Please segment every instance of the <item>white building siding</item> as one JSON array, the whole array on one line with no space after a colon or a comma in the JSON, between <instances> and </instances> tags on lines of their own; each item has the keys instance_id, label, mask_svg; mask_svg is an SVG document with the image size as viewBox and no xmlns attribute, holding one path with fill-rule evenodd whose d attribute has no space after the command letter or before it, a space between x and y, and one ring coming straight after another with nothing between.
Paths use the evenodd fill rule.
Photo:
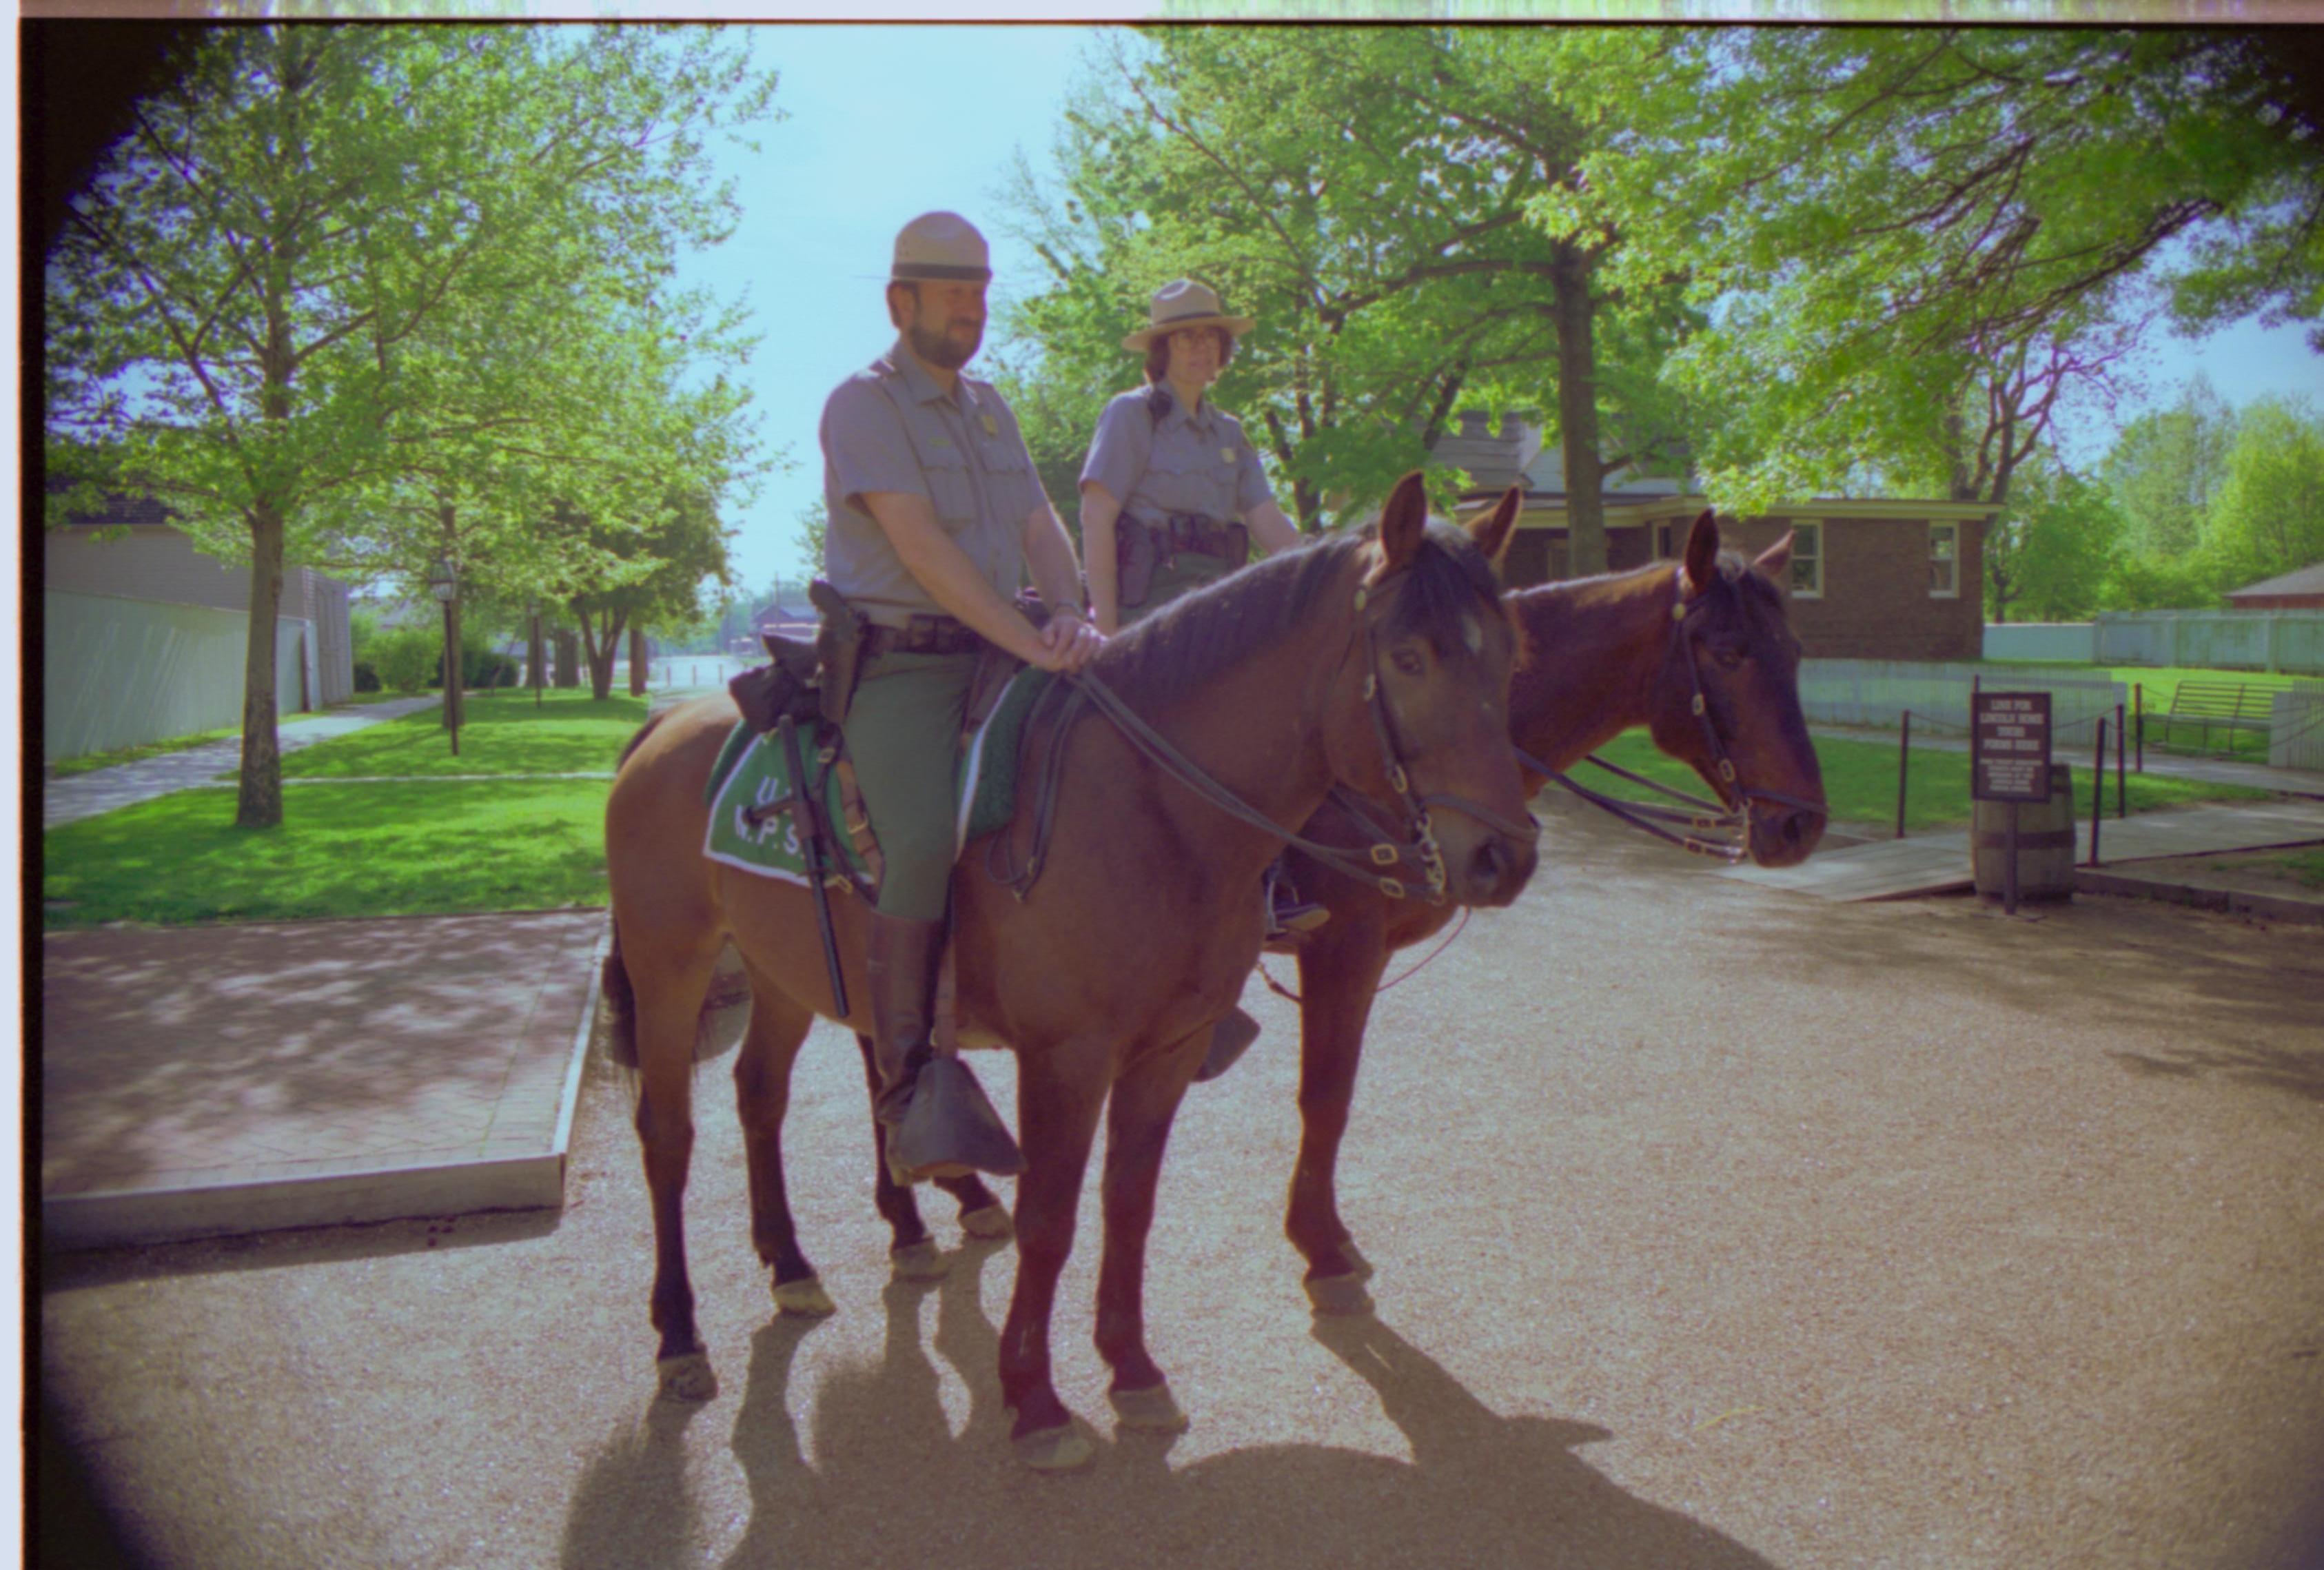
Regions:
<instances>
[{"instance_id":1,"label":"white building siding","mask_svg":"<svg viewBox=\"0 0 2324 1570\"><path fill-rule=\"evenodd\" d=\"M44 594L43 756L49 762L215 729L241 725L248 619L245 613L51 590ZM301 688L301 653L317 646L302 621L285 619L277 623L276 677L278 715L295 710Z\"/></svg>"}]
</instances>

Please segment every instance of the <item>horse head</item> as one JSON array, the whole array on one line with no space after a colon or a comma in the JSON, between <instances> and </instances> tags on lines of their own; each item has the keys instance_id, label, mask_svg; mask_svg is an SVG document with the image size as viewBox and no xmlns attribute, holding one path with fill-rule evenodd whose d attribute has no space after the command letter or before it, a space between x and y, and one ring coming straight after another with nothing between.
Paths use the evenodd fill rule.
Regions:
<instances>
[{"instance_id":1,"label":"horse head","mask_svg":"<svg viewBox=\"0 0 2324 1570\"><path fill-rule=\"evenodd\" d=\"M1513 488L1491 513L1465 529L1429 521L1420 474L1416 472L1401 480L1387 503L1356 599L1358 631L1333 688L1334 706L1325 743L1336 778L1372 802L1397 807L1437 864L1445 894L1462 904L1506 906L1518 895L1536 865L1537 828L1532 822L1508 737L1508 688L1523 645L1520 632L1499 596L1494 567L1507 544L1523 494Z\"/></svg>"},{"instance_id":2,"label":"horse head","mask_svg":"<svg viewBox=\"0 0 2324 1570\"><path fill-rule=\"evenodd\" d=\"M1749 854L1762 866L1788 866L1806 859L1819 841L1828 817L1819 764L1798 700L1799 641L1788 626L1782 580L1790 560L1790 533L1748 566L1736 552L1721 553L1715 516L1706 510L1693 523L1679 573L1670 648L1653 681L1649 725L1655 745L1692 765L1729 808L1748 813Z\"/></svg>"}]
</instances>

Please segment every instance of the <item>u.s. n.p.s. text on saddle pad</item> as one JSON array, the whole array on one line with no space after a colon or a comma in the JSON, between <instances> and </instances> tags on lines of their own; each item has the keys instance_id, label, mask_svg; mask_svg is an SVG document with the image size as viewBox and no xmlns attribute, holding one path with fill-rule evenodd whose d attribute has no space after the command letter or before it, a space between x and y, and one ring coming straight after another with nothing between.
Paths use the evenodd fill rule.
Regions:
<instances>
[{"instance_id":1,"label":"u.s. n.p.s. text on saddle pad","mask_svg":"<svg viewBox=\"0 0 2324 1570\"><path fill-rule=\"evenodd\" d=\"M753 734L746 722L738 725L712 774L710 820L703 852L709 858L741 870L803 884L807 882L798 827L789 812L762 812L753 823L752 811L789 797L788 766L773 734ZM1005 826L1014 812L1024 723L1050 679L1047 673L1028 669L1011 677L986 723L970 737L957 771L956 854L969 840ZM824 811L853 873L862 875L866 870L834 768L825 794ZM813 721L800 729L801 753L811 776L827 740L828 726ZM869 833L876 845L878 824Z\"/></svg>"},{"instance_id":2,"label":"u.s. n.p.s. text on saddle pad","mask_svg":"<svg viewBox=\"0 0 2324 1570\"><path fill-rule=\"evenodd\" d=\"M715 779L704 854L712 860L758 874L807 885L802 830L792 813L762 810L753 822L752 811L787 799L791 794L788 765L774 734L751 734L745 721L728 743ZM851 834L837 769L828 771L821 807L848 871L857 878L872 876ZM827 729L819 721L800 727L801 754L811 780Z\"/></svg>"}]
</instances>

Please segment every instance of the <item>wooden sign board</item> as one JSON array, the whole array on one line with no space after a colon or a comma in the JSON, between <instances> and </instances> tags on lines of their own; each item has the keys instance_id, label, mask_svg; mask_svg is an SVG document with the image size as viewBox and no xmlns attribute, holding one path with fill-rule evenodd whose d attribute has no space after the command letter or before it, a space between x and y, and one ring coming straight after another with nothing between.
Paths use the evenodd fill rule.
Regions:
<instances>
[{"instance_id":1,"label":"wooden sign board","mask_svg":"<svg viewBox=\"0 0 2324 1570\"><path fill-rule=\"evenodd\" d=\"M2051 695L2045 692L1978 691L1972 696L1972 799L1999 801L2047 801L2050 794L2051 731Z\"/></svg>"}]
</instances>

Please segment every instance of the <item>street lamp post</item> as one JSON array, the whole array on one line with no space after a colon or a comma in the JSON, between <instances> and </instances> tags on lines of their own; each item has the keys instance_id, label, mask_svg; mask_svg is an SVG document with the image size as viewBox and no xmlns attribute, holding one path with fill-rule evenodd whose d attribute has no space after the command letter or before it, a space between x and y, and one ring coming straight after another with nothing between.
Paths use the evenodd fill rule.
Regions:
<instances>
[{"instance_id":1,"label":"street lamp post","mask_svg":"<svg viewBox=\"0 0 2324 1570\"><path fill-rule=\"evenodd\" d=\"M430 589L444 607L445 645L444 669L445 723L450 736L451 754L458 756L459 703L461 691L457 615L457 583L455 567L448 558L439 557L431 564L429 579Z\"/></svg>"}]
</instances>

